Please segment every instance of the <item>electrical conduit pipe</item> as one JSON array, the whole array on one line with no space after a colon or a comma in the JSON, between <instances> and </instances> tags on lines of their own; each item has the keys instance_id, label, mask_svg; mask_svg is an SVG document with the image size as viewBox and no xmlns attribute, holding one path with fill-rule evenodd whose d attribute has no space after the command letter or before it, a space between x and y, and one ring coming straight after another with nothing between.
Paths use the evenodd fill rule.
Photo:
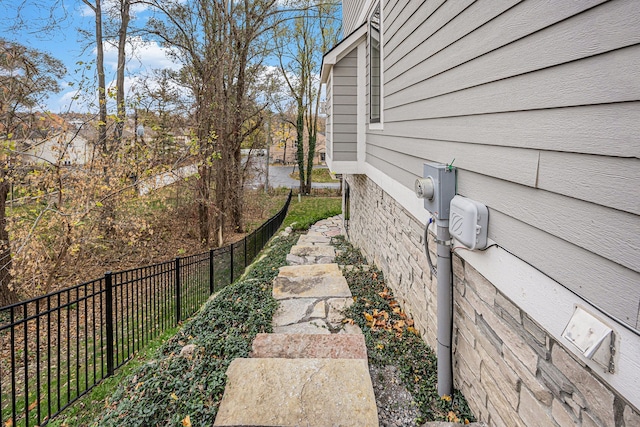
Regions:
<instances>
[{"instance_id":1,"label":"electrical conduit pipe","mask_svg":"<svg viewBox=\"0 0 640 427\"><path fill-rule=\"evenodd\" d=\"M435 218L436 227L437 261L435 268L432 263L428 247L428 227L435 219L430 218L425 229L425 251L431 271L437 277L437 391L440 396L447 395L451 396L453 392L452 355L451 351L453 322L452 280L452 270L450 244L449 222L448 218L444 219Z\"/></svg>"}]
</instances>

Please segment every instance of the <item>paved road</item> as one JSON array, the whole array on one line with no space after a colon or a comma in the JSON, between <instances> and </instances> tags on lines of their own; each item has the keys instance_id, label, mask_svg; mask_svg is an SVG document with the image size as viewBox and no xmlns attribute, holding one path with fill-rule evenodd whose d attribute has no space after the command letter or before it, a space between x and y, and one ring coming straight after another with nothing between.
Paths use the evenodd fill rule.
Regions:
<instances>
[{"instance_id":1,"label":"paved road","mask_svg":"<svg viewBox=\"0 0 640 427\"><path fill-rule=\"evenodd\" d=\"M157 175L146 180L140 184L139 191L141 195L145 195L151 191L168 185L197 173L197 168L194 164L176 170ZM290 188L299 186L299 181L292 179L289 175L293 170L293 165L281 166L269 165L269 183L272 188L283 187ZM250 166L253 171L255 178L248 186L252 188L256 188L260 185L264 184L265 178L264 174L265 164L265 157L254 157ZM311 188L327 188L336 189L340 188L340 182L324 183L317 183L313 182ZM314 166L314 168L326 168L326 166Z\"/></svg>"},{"instance_id":2,"label":"paved road","mask_svg":"<svg viewBox=\"0 0 640 427\"><path fill-rule=\"evenodd\" d=\"M289 175L293 170L293 165L283 166L269 165L269 183L271 187L283 187L290 188L299 186L299 181L292 179ZM261 184L264 184L265 179L264 174L265 158L257 158L257 162L254 167L260 172L254 181L253 186L256 187ZM340 182L330 183L312 183L312 188L329 188L336 189L340 188ZM314 168L326 168L326 166L314 166Z\"/></svg>"}]
</instances>

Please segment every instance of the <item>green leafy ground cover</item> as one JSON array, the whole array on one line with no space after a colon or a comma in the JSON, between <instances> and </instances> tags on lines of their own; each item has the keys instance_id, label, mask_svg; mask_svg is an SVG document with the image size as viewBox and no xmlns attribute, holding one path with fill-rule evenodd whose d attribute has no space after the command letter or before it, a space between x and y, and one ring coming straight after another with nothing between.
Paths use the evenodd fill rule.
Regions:
<instances>
[{"instance_id":1,"label":"green leafy ground cover","mask_svg":"<svg viewBox=\"0 0 640 427\"><path fill-rule=\"evenodd\" d=\"M74 403L62 413L48 423L47 426L56 427L86 426L91 423L95 416L103 410L105 406L105 399L110 396L118 385L143 364L154 357L159 348L163 343L177 332L178 328L172 328L150 342L143 351L135 354L129 362L115 372L113 376L107 378L101 382L86 395Z\"/></svg>"},{"instance_id":2,"label":"green leafy ground cover","mask_svg":"<svg viewBox=\"0 0 640 427\"><path fill-rule=\"evenodd\" d=\"M196 415L187 414L192 425L211 425L215 417L224 386L218 380L234 357L243 357L250 347L255 330L270 328L271 313L263 312L257 319L253 310L272 310L270 285L280 266L285 264L286 255L298 236L294 235L288 238L277 238L271 243L269 256L256 261L241 280L218 294L226 301L210 302L189 322L178 336L171 338L179 329L174 328L153 341L142 351L133 355L131 360L116 372L114 376L106 379L48 424L56 427L118 425L183 425L184 418L179 418L191 409L196 409ZM304 229L318 220L340 213L340 198L315 196L302 197L302 202L292 201L287 224L297 221L296 229ZM183 348L183 343L203 346L191 355L192 366L174 352ZM211 364L202 365L202 352L205 345L214 347L218 344L218 353L213 353L213 359L225 359ZM205 380L194 379L197 372L203 372L218 383L210 388L205 388ZM279 202L289 190L282 189L271 192L270 196ZM220 320L208 324L199 316L215 317ZM204 389L212 393L206 402L202 402ZM184 375L171 378L176 372L181 375L180 368L185 368ZM230 337L226 346L220 346L226 337ZM198 410L203 413L203 419L197 419ZM143 378L152 378L145 386ZM239 327L248 321L250 327ZM219 337L218 343L209 334ZM197 393L190 395L192 387ZM232 331L223 331L228 326ZM154 390L150 385L158 385ZM269 289L263 289L268 283Z\"/></svg>"},{"instance_id":3,"label":"green leafy ground cover","mask_svg":"<svg viewBox=\"0 0 640 427\"><path fill-rule=\"evenodd\" d=\"M427 421L473 422L475 419L464 397L459 391L455 390L453 395L441 399L437 392L437 362L435 354L420 337L411 320L402 310L385 283L383 273L374 266L367 268L359 268L367 263L366 259L341 236L334 238L334 244L341 253L336 259L337 264L356 266L352 269L344 269L343 272L356 302L345 312L347 317L361 328L365 337L370 365L381 367L392 365L398 368L404 385L412 395L420 412L418 424Z\"/></svg>"},{"instance_id":4,"label":"green leafy ground cover","mask_svg":"<svg viewBox=\"0 0 640 427\"><path fill-rule=\"evenodd\" d=\"M285 264L286 255L299 236L294 234L288 237L278 237L271 243L268 255L255 263L244 277L237 282L221 290L215 299L209 301L195 317L186 323L178 333L161 346L155 358L135 369L128 378L123 381L112 396L106 400L106 410L91 424L95 426L178 426L182 425L209 426L213 424L225 386L225 372L231 361L238 357L248 357L253 339L258 332L270 332L272 316L278 306L271 294L271 282L278 272L278 267ZM187 345L193 345L188 355L179 355Z\"/></svg>"}]
</instances>

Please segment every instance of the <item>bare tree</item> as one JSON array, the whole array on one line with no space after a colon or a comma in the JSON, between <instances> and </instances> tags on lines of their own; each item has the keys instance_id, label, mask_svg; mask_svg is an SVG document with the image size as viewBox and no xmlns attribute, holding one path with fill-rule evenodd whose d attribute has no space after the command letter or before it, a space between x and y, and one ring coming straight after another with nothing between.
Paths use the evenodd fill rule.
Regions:
<instances>
[{"instance_id":1,"label":"bare tree","mask_svg":"<svg viewBox=\"0 0 640 427\"><path fill-rule=\"evenodd\" d=\"M14 155L16 138L19 134L26 135L32 131L32 123L24 120L24 116L18 113L38 106L48 94L60 90L58 82L67 72L61 62L42 52L27 48L17 43L0 38L0 142L2 146L0 157L0 307L17 301L17 295L11 284L11 272L12 264L11 249L7 227L7 218L6 203L16 165L19 159Z\"/></svg>"},{"instance_id":2,"label":"bare tree","mask_svg":"<svg viewBox=\"0 0 640 427\"><path fill-rule=\"evenodd\" d=\"M198 212L200 237L204 244L209 244L212 229L218 234L218 244L222 243L223 230L228 225L237 231L242 231L242 172L240 148L244 140L262 126L261 107L250 98L251 88L256 79L264 49L258 42L265 34L268 18L275 13L276 0L221 1L217 0L166 1L152 0L152 4L163 14L150 22L150 32L171 48L184 65L181 73L182 81L191 91L194 101L195 136L194 140L199 159ZM211 192L212 183L214 187L213 199Z\"/></svg>"},{"instance_id":3,"label":"bare tree","mask_svg":"<svg viewBox=\"0 0 640 427\"><path fill-rule=\"evenodd\" d=\"M108 152L107 139L107 98L106 83L104 67L104 48L103 25L103 16L101 0L94 0L93 4L90 0L81 0L94 12L95 18L95 34L94 32L96 47L96 65L98 80L98 105L99 111L98 134L98 145L104 154Z\"/></svg>"},{"instance_id":4,"label":"bare tree","mask_svg":"<svg viewBox=\"0 0 640 427\"><path fill-rule=\"evenodd\" d=\"M116 94L117 116L115 127L114 144L118 146L121 144L122 140L124 124L126 119L125 90L124 85L125 75L126 51L127 35L130 19L131 0L121 0L118 2L119 10L119 18L120 22L118 32L118 43L117 47L118 51L116 83Z\"/></svg>"},{"instance_id":5,"label":"bare tree","mask_svg":"<svg viewBox=\"0 0 640 427\"><path fill-rule=\"evenodd\" d=\"M311 189L313 162L315 155L318 127L318 119L320 100L318 91L319 81L318 77L322 56L337 40L340 29L340 22L337 16L338 8L335 3L310 0L295 1L298 8L292 20L287 21L280 27L275 29L275 51L278 58L281 77L284 81L295 106L295 121L291 124L296 128L297 159L299 174L300 192L307 194Z\"/></svg>"}]
</instances>

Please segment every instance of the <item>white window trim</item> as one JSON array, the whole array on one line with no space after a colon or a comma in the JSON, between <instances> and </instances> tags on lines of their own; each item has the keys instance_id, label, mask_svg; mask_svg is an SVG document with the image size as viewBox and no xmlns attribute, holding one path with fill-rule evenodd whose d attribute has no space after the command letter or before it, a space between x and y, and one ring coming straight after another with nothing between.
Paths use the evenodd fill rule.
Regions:
<instances>
[{"instance_id":1,"label":"white window trim","mask_svg":"<svg viewBox=\"0 0 640 427\"><path fill-rule=\"evenodd\" d=\"M330 111L330 115L329 117L331 133L330 138L330 156L329 154L329 150L326 151L325 161L330 167L333 163L334 151L334 124L335 120L334 101L334 90L333 86L334 80L333 66L330 71L329 77L327 81L329 82L331 87L330 90L331 96L329 97ZM326 95L326 87L325 89L325 97Z\"/></svg>"},{"instance_id":2,"label":"white window trim","mask_svg":"<svg viewBox=\"0 0 640 427\"><path fill-rule=\"evenodd\" d=\"M368 115L366 99L366 54L366 44L364 41L359 45L357 47L357 84L357 162L359 170L359 173L363 173L366 156L366 126Z\"/></svg>"},{"instance_id":3,"label":"white window trim","mask_svg":"<svg viewBox=\"0 0 640 427\"><path fill-rule=\"evenodd\" d=\"M369 107L367 114L368 130L384 130L384 52L383 48L384 44L384 1L380 0L372 5L370 0L366 4L363 10L367 12L367 31L368 36L367 43L369 51L368 53L369 61L371 60L371 52L369 28L369 22L375 8L379 5L380 9L380 42L380 89L379 100L380 118L378 122L371 122L371 88L369 88L369 97L368 101ZM370 64L367 64L367 69L370 74ZM370 75L367 84L371 85L371 79Z\"/></svg>"},{"instance_id":4,"label":"white window trim","mask_svg":"<svg viewBox=\"0 0 640 427\"><path fill-rule=\"evenodd\" d=\"M357 25L360 25L367 21L369 15L370 15L372 8L372 4L373 0L366 0L358 18Z\"/></svg>"}]
</instances>

